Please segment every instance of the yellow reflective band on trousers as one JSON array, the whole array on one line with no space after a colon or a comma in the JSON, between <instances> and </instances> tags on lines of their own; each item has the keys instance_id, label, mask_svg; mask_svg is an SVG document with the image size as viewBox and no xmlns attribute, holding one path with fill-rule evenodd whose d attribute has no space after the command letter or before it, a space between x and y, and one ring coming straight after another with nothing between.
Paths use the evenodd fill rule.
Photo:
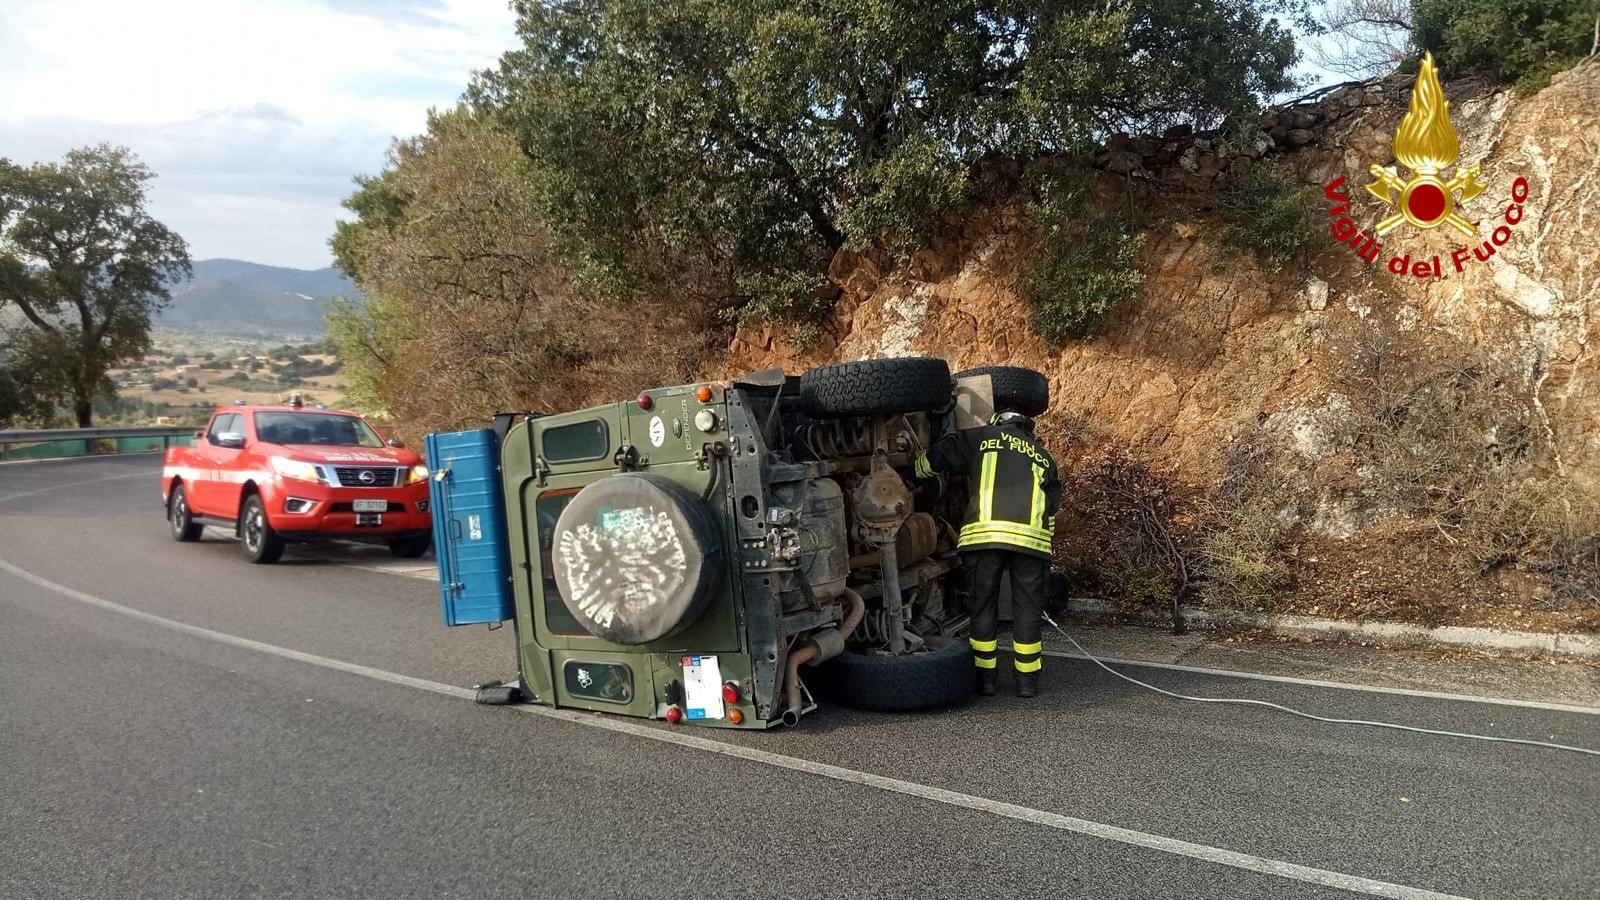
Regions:
<instances>
[{"instance_id":1,"label":"yellow reflective band on trousers","mask_svg":"<svg viewBox=\"0 0 1600 900\"><path fill-rule=\"evenodd\" d=\"M1042 667L1042 659L1035 659L1031 661L1023 661L1018 659L1014 661L1015 671L1022 673L1038 672Z\"/></svg>"},{"instance_id":2,"label":"yellow reflective band on trousers","mask_svg":"<svg viewBox=\"0 0 1600 900\"><path fill-rule=\"evenodd\" d=\"M933 477L934 472L925 452L918 454L914 462L914 471L917 478L925 479Z\"/></svg>"},{"instance_id":3,"label":"yellow reflective band on trousers","mask_svg":"<svg viewBox=\"0 0 1600 900\"><path fill-rule=\"evenodd\" d=\"M998 451L991 451L983 454L980 474L979 489L979 522L987 522L993 518L993 506L995 483L995 477L998 459Z\"/></svg>"},{"instance_id":4,"label":"yellow reflective band on trousers","mask_svg":"<svg viewBox=\"0 0 1600 900\"><path fill-rule=\"evenodd\" d=\"M1031 643L1013 642L1012 649L1015 654L1028 655L1038 654L1042 652L1042 641Z\"/></svg>"},{"instance_id":5,"label":"yellow reflective band on trousers","mask_svg":"<svg viewBox=\"0 0 1600 900\"><path fill-rule=\"evenodd\" d=\"M976 667L983 669L992 669L996 668L997 661L998 639L982 640L969 637L969 643L974 653L974 663Z\"/></svg>"}]
</instances>

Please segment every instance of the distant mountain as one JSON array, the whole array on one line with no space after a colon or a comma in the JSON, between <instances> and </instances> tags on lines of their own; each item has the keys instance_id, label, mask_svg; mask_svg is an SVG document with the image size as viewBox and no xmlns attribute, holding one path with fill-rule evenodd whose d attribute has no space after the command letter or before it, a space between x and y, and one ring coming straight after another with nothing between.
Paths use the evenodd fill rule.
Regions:
<instances>
[{"instance_id":1,"label":"distant mountain","mask_svg":"<svg viewBox=\"0 0 1600 900\"><path fill-rule=\"evenodd\" d=\"M336 268L305 270L270 266L229 259L211 259L194 262L192 279L172 288L172 301L152 324L170 329L246 337L315 339L325 335L329 299L340 296L361 299L352 282Z\"/></svg>"}]
</instances>

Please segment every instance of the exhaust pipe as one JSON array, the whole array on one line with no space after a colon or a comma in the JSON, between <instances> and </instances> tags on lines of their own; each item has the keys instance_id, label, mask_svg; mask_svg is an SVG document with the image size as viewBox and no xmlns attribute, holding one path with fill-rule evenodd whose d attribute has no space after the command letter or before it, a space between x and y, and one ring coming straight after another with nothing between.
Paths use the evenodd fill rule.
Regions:
<instances>
[{"instance_id":1,"label":"exhaust pipe","mask_svg":"<svg viewBox=\"0 0 1600 900\"><path fill-rule=\"evenodd\" d=\"M850 607L844 619L836 629L816 635L803 646L789 655L786 668L786 682L787 703L780 721L786 726L795 726L801 717L802 700L799 667L803 664L816 664L831 658L843 651L846 639L852 634L864 617L865 607L863 598L856 592L847 588L843 590L841 597L849 603Z\"/></svg>"}]
</instances>

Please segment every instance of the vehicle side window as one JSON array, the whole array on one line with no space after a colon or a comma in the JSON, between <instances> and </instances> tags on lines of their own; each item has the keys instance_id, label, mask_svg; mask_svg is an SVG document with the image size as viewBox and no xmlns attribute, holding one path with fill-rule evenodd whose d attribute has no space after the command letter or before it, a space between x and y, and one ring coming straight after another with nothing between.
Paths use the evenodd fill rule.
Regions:
<instances>
[{"instance_id":1,"label":"vehicle side window","mask_svg":"<svg viewBox=\"0 0 1600 900\"><path fill-rule=\"evenodd\" d=\"M578 487L545 491L539 495L535 503L540 557L542 564L543 593L547 626L552 633L567 635L588 635L587 631L569 611L561 598L553 569L553 549L554 535L561 512L578 492Z\"/></svg>"},{"instance_id":2,"label":"vehicle side window","mask_svg":"<svg viewBox=\"0 0 1600 900\"><path fill-rule=\"evenodd\" d=\"M602 419L594 419L548 429L543 432L542 439L543 456L547 462L556 463L601 459L606 456L610 448L609 436L606 422Z\"/></svg>"},{"instance_id":3,"label":"vehicle side window","mask_svg":"<svg viewBox=\"0 0 1600 900\"><path fill-rule=\"evenodd\" d=\"M216 416L207 432L208 443L216 444L218 435L231 432L237 433L242 431L240 415L232 413Z\"/></svg>"}]
</instances>

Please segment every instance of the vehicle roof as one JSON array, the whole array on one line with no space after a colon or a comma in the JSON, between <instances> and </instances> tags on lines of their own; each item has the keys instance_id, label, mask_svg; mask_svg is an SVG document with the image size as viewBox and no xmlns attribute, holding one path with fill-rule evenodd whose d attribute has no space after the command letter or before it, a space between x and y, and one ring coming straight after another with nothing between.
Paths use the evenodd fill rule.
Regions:
<instances>
[{"instance_id":1,"label":"vehicle roof","mask_svg":"<svg viewBox=\"0 0 1600 900\"><path fill-rule=\"evenodd\" d=\"M312 414L337 414L365 418L359 413L351 410L341 409L319 409L311 406L297 407L286 405L240 404L216 405L214 412L230 412L253 411L303 413Z\"/></svg>"}]
</instances>

